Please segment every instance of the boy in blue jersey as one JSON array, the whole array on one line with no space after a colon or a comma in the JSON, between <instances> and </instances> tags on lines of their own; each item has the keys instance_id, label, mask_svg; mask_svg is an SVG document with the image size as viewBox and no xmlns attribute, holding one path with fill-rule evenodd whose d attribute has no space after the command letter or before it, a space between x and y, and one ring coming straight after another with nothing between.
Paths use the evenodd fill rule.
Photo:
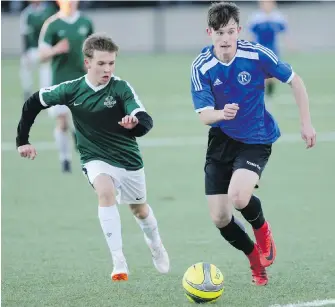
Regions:
<instances>
[{"instance_id":1,"label":"boy in blue jersey","mask_svg":"<svg viewBox=\"0 0 335 307\"><path fill-rule=\"evenodd\" d=\"M213 45L204 48L191 65L192 96L195 109L203 123L210 126L205 168L205 187L211 218L223 237L234 247L244 252L249 259L253 277L253 282L257 285L266 285L268 280L265 268L273 263L276 255L276 249L269 223L265 221L260 200L253 193L271 153L272 145L281 135L277 123L264 106L264 80L269 77L274 77L290 85L299 108L301 124L301 134L309 149L316 143L316 134L311 122L308 98L304 83L288 64L281 62L273 52L259 44L238 40L241 29L239 25L239 9L234 3L212 3L208 13L208 27L207 32L212 39ZM239 210L245 219L252 225L257 243L255 244L234 218L233 207Z\"/></svg>"},{"instance_id":2,"label":"boy in blue jersey","mask_svg":"<svg viewBox=\"0 0 335 307\"><path fill-rule=\"evenodd\" d=\"M260 10L253 14L249 21L249 30L253 35L256 42L273 51L277 56L279 55L278 40L278 34L286 32L287 28L287 23L286 19L276 8L276 1L272 0L263 1L261 0L259 2ZM266 94L270 97L273 95L275 82L272 78L266 79Z\"/></svg>"}]
</instances>

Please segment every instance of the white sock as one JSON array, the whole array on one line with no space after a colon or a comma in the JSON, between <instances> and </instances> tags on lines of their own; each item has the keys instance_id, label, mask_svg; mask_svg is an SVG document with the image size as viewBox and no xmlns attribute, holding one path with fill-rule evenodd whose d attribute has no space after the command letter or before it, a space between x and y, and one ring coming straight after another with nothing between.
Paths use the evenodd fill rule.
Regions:
<instances>
[{"instance_id":1,"label":"white sock","mask_svg":"<svg viewBox=\"0 0 335 307\"><path fill-rule=\"evenodd\" d=\"M58 148L60 161L68 160L69 162L71 159L71 148L70 143L71 145L71 140L68 132L65 132L57 128L55 128L54 133L54 135L57 147Z\"/></svg>"},{"instance_id":2,"label":"white sock","mask_svg":"<svg viewBox=\"0 0 335 307\"><path fill-rule=\"evenodd\" d=\"M119 258L123 258L122 246L121 223L120 217L117 205L113 205L108 207L103 207L99 206L98 213L99 218L102 229L113 259L116 257Z\"/></svg>"},{"instance_id":3,"label":"white sock","mask_svg":"<svg viewBox=\"0 0 335 307\"><path fill-rule=\"evenodd\" d=\"M32 94L33 84L33 72L32 68L27 62L26 58L23 56L21 57L20 72L20 77L23 90L25 93L29 93Z\"/></svg>"},{"instance_id":4,"label":"white sock","mask_svg":"<svg viewBox=\"0 0 335 307\"><path fill-rule=\"evenodd\" d=\"M161 243L161 239L159 234L157 221L150 206L148 204L149 209L149 213L147 217L144 219L140 219L134 216L137 223L138 223L145 235L151 242L153 246L157 245Z\"/></svg>"}]
</instances>

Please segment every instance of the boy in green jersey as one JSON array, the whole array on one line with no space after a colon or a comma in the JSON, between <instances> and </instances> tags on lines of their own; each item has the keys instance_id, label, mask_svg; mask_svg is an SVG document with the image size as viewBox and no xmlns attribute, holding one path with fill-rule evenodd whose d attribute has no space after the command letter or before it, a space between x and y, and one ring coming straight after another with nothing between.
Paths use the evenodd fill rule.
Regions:
<instances>
[{"instance_id":1,"label":"boy in green jersey","mask_svg":"<svg viewBox=\"0 0 335 307\"><path fill-rule=\"evenodd\" d=\"M47 63L40 63L39 59L38 44L39 35L43 24L49 17L56 13L56 7L51 4L51 3L39 1L30 1L30 4L20 13L20 29L22 40L22 53L20 61L20 75L22 87L24 94L24 100L28 99L33 92L33 73L34 69L39 68L39 87L46 87L51 85L51 76L50 65Z\"/></svg>"},{"instance_id":2,"label":"boy in green jersey","mask_svg":"<svg viewBox=\"0 0 335 307\"><path fill-rule=\"evenodd\" d=\"M81 51L84 40L93 32L93 28L91 20L78 11L78 7L79 1L58 0L59 12L48 19L44 24L40 35L39 42L40 58L42 62L47 61L51 61L52 80L51 85L58 84L62 82L75 79L80 77L87 72L84 65L84 59ZM72 128L70 113L68 108L64 105L58 105L48 109L48 112L51 117L56 118L56 126L54 132L55 139L59 153L59 157L63 172L71 172L71 139L69 133Z\"/></svg>"},{"instance_id":3,"label":"boy in green jersey","mask_svg":"<svg viewBox=\"0 0 335 307\"><path fill-rule=\"evenodd\" d=\"M157 221L150 206L147 204L146 185L143 163L136 138L145 135L152 127L153 123L136 93L129 83L114 75L115 63L118 47L107 35L93 34L84 42L83 51L85 59L85 65L88 71L86 75L79 78L61 83L57 85L41 89L30 97L24 104L16 140L19 154L23 157L34 159L37 153L34 147L29 144L29 131L38 113L42 110L58 104L68 107L71 111L76 130L78 147L84 172L97 193L99 204L98 214L101 226L111 253L114 267L112 274L112 280L127 280L129 271L122 249L121 224L117 203L128 204L144 234L145 241L151 250L154 265L159 272L166 274L169 270L169 257L164 247L158 230Z\"/></svg>"}]
</instances>

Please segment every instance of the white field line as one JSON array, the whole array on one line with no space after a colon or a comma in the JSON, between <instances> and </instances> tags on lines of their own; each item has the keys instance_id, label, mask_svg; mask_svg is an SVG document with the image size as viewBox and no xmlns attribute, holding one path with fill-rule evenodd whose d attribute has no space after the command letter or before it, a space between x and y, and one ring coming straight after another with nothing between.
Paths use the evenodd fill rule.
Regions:
<instances>
[{"instance_id":1,"label":"white field line","mask_svg":"<svg viewBox=\"0 0 335 307\"><path fill-rule=\"evenodd\" d=\"M316 307L321 306L334 305L335 307L335 299L327 299L323 300L318 300L307 302L299 303L295 303L283 305L277 304L269 306L270 307Z\"/></svg>"},{"instance_id":2,"label":"white field line","mask_svg":"<svg viewBox=\"0 0 335 307\"><path fill-rule=\"evenodd\" d=\"M144 138L143 140L139 139L139 143L140 147L174 147L197 146L206 146L207 141L206 137L163 137L161 138ZM303 144L300 134L291 133L293 134L286 134L282 135L280 139L275 143L282 144L290 144L299 142ZM317 142L335 142L335 131L331 132L323 132L317 134ZM49 151L57 149L54 142L35 142L34 144L37 150ZM1 145L1 151L11 151L16 150L14 143L10 142L3 142Z\"/></svg>"}]
</instances>

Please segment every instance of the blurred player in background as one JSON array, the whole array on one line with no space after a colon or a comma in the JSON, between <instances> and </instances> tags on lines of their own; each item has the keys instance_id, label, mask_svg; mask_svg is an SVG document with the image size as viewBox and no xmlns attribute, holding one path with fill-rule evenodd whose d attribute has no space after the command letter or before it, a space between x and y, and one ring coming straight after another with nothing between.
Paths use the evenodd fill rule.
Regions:
<instances>
[{"instance_id":1,"label":"blurred player in background","mask_svg":"<svg viewBox=\"0 0 335 307\"><path fill-rule=\"evenodd\" d=\"M35 68L39 67L39 87L45 87L51 85L51 74L50 65L47 63L40 64L38 49L38 40L43 23L51 16L56 13L57 9L52 3L45 1L30 1L30 3L22 12L20 16L20 30L22 38L23 48L20 65L20 75L25 101L33 92L33 81L34 79L33 72Z\"/></svg>"},{"instance_id":2,"label":"blurred player in background","mask_svg":"<svg viewBox=\"0 0 335 307\"><path fill-rule=\"evenodd\" d=\"M248 24L248 28L253 36L253 40L269 49L279 56L278 34L287 32L287 23L286 19L282 14L277 8L275 0L260 0L259 3L260 10L254 13L251 17ZM275 78L268 78L266 81L266 90L265 92L268 97L271 98L274 92L275 84Z\"/></svg>"},{"instance_id":3,"label":"blurred player in background","mask_svg":"<svg viewBox=\"0 0 335 307\"><path fill-rule=\"evenodd\" d=\"M93 26L91 20L81 14L78 10L79 1L61 0L57 1L59 6L59 12L47 20L44 24L40 34L39 43L40 59L42 62L51 60L52 79L51 86L66 81L76 79L86 73L83 56L81 50L84 41L89 35L93 33ZM56 118L56 126L54 131L54 135L58 150L62 169L63 172L71 172L71 140L70 131L75 136L73 132L73 126L69 110L65 105L59 105L48 109L49 115Z\"/></svg>"},{"instance_id":4,"label":"blurred player in background","mask_svg":"<svg viewBox=\"0 0 335 307\"><path fill-rule=\"evenodd\" d=\"M168 273L170 264L167 252L163 245L158 229L158 225L152 209L147 203L146 183L143 162L136 138L144 135L149 132L153 125L152 119L145 109L134 90L128 82L119 78L114 75L115 63L118 46L107 35L93 34L84 43L83 51L88 72L85 76L47 88L41 89L30 97L24 104L21 119L18 126L16 143L21 156L32 159L36 157L36 150L29 142L29 132L36 117L41 110L57 105L68 106L72 113L75 126L78 133L78 144L83 170L97 194L99 203L98 214L103 232L112 256L113 264L112 281L128 280L128 268L122 247L121 224L117 203L129 205L135 217L144 234L145 241L151 251L154 265L160 273Z\"/></svg>"}]
</instances>

